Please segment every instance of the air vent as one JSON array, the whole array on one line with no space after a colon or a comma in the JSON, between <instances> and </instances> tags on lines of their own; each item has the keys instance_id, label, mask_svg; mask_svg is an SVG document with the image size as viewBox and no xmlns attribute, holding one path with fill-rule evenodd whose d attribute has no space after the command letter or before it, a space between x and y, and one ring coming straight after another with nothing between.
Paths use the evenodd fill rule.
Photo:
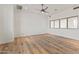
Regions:
<instances>
[{"instance_id":1,"label":"air vent","mask_svg":"<svg viewBox=\"0 0 79 59\"><path fill-rule=\"evenodd\" d=\"M20 5L18 5L16 6L18 10L22 10L22 6Z\"/></svg>"}]
</instances>

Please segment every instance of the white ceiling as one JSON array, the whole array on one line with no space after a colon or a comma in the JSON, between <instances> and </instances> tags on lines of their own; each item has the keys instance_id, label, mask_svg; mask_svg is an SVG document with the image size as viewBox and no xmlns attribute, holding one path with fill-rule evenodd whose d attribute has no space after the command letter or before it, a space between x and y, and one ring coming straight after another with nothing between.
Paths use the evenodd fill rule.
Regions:
<instances>
[{"instance_id":1,"label":"white ceiling","mask_svg":"<svg viewBox=\"0 0 79 59\"><path fill-rule=\"evenodd\" d=\"M47 13L48 11L50 16L51 15L61 12L65 10L70 9L74 7L79 6L78 4L45 4L45 6L48 6ZM42 9L41 4L23 4L25 5L21 5L28 11L35 12L36 13L40 13L41 7Z\"/></svg>"}]
</instances>

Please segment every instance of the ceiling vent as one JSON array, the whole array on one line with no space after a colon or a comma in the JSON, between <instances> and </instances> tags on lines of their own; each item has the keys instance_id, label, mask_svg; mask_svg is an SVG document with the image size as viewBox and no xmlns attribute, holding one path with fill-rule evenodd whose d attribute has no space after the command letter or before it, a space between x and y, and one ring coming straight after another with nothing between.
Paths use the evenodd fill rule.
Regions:
<instances>
[{"instance_id":1,"label":"ceiling vent","mask_svg":"<svg viewBox=\"0 0 79 59\"><path fill-rule=\"evenodd\" d=\"M24 8L20 5L16 5L16 7L18 10L22 10Z\"/></svg>"}]
</instances>

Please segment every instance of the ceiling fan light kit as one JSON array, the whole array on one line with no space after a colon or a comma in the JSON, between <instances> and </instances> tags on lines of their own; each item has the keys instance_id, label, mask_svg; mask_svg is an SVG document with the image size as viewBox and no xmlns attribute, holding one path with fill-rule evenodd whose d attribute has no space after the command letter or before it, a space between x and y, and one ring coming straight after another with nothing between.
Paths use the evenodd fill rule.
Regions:
<instances>
[{"instance_id":1,"label":"ceiling fan light kit","mask_svg":"<svg viewBox=\"0 0 79 59\"><path fill-rule=\"evenodd\" d=\"M44 13L42 10L41 13Z\"/></svg>"}]
</instances>

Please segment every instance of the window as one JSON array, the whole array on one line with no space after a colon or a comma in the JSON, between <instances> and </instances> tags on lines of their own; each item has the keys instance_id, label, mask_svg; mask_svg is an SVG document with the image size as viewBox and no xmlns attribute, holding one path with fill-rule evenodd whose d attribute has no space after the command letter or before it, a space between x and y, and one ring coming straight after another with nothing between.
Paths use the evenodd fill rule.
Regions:
<instances>
[{"instance_id":1,"label":"window","mask_svg":"<svg viewBox=\"0 0 79 59\"><path fill-rule=\"evenodd\" d=\"M68 18L68 28L77 28L77 17L71 17L73 18Z\"/></svg>"},{"instance_id":2,"label":"window","mask_svg":"<svg viewBox=\"0 0 79 59\"><path fill-rule=\"evenodd\" d=\"M51 28L58 28L62 29L63 28L68 28L66 29L71 28L77 28L78 27L77 22L78 18L77 20L77 16L73 16L75 17L69 17L57 20L51 20Z\"/></svg>"},{"instance_id":3,"label":"window","mask_svg":"<svg viewBox=\"0 0 79 59\"><path fill-rule=\"evenodd\" d=\"M67 28L67 19L61 19L60 22L60 28Z\"/></svg>"},{"instance_id":4,"label":"window","mask_svg":"<svg viewBox=\"0 0 79 59\"><path fill-rule=\"evenodd\" d=\"M54 28L54 21L51 21L51 28Z\"/></svg>"},{"instance_id":5,"label":"window","mask_svg":"<svg viewBox=\"0 0 79 59\"><path fill-rule=\"evenodd\" d=\"M59 28L59 20L55 20L55 28Z\"/></svg>"}]
</instances>

